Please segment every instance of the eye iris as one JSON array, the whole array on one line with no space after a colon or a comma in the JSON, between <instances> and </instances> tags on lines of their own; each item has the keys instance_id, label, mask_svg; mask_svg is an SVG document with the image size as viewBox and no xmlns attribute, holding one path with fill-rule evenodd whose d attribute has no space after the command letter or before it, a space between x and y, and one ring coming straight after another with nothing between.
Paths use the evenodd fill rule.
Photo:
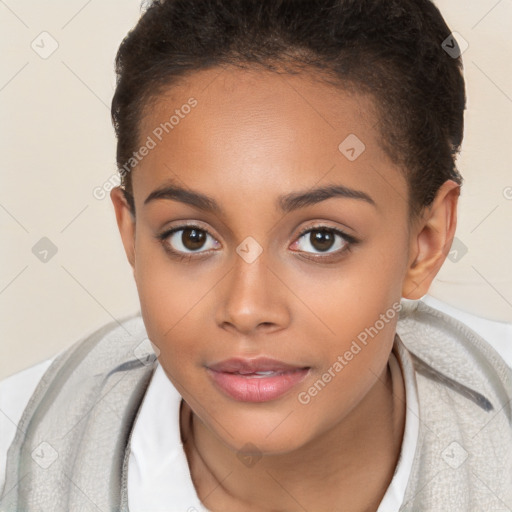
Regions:
<instances>
[{"instance_id":1,"label":"eye iris","mask_svg":"<svg viewBox=\"0 0 512 512\"><path fill-rule=\"evenodd\" d=\"M201 248L204 243L206 236L206 232L198 230L194 228L187 228L183 230L182 237L182 242L185 247L190 250L196 250Z\"/></svg>"},{"instance_id":2,"label":"eye iris","mask_svg":"<svg viewBox=\"0 0 512 512\"><path fill-rule=\"evenodd\" d=\"M310 242L314 248L320 251L325 251L331 248L335 240L332 232L325 230L314 230L310 232Z\"/></svg>"}]
</instances>

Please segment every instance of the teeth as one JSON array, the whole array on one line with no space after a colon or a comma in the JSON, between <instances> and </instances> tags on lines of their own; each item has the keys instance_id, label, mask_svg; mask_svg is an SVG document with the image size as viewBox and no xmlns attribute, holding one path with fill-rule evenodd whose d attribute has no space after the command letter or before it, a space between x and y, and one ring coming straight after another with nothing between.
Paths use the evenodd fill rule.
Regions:
<instances>
[{"instance_id":1,"label":"teeth","mask_svg":"<svg viewBox=\"0 0 512 512\"><path fill-rule=\"evenodd\" d=\"M296 368L298 369L284 370L280 370L258 371L241 371L227 372L236 375L240 375L248 377L262 376L273 376L280 375L297 372L298 371L302 371L306 368Z\"/></svg>"},{"instance_id":2,"label":"teeth","mask_svg":"<svg viewBox=\"0 0 512 512\"><path fill-rule=\"evenodd\" d=\"M271 375L277 372L272 371L263 371L251 372L242 371L238 372L234 372L241 375Z\"/></svg>"},{"instance_id":3,"label":"teeth","mask_svg":"<svg viewBox=\"0 0 512 512\"><path fill-rule=\"evenodd\" d=\"M237 374L247 376L257 375L261 376L265 376L274 375L280 372L272 371L261 371L251 372L242 371L238 372L234 372Z\"/></svg>"}]
</instances>

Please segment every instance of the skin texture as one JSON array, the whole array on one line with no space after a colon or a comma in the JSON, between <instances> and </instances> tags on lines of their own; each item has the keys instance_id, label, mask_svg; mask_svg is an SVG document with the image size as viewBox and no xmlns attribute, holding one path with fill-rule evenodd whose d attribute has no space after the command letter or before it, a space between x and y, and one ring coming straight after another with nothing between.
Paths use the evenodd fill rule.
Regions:
<instances>
[{"instance_id":1,"label":"skin texture","mask_svg":"<svg viewBox=\"0 0 512 512\"><path fill-rule=\"evenodd\" d=\"M439 190L435 200L416 223L409 223L406 180L380 147L372 99L333 88L306 74L280 75L262 70L214 69L198 72L160 96L141 123L141 142L192 96L198 105L144 157L132 173L136 215L134 219L119 187L111 193L122 241L133 271L149 338L160 349L159 362L182 396L181 429L193 483L205 506L214 511L329 510L364 511L376 510L392 477L401 446L405 417L404 387L400 372L391 372L389 362L398 314L307 404L299 403L298 394L309 389L350 347L353 340L403 297L415 300L425 295L447 254L455 232L459 185L449 180ZM261 355L312 369L308 378L281 398L262 403L240 402L225 395L212 384L204 366L235 356L252 358ZM284 214L276 205L278 196L335 183L367 193L376 205L354 198L334 197ZM148 195L170 179L182 187L211 196L223 210L214 214L175 200L161 199L143 204ZM186 222L207 231L203 246L182 245L184 230L165 240L192 259L169 255L156 235ZM300 230L320 226L344 231L359 241L341 254L346 242L337 234L333 246L325 251ZM365 143L365 150L352 162L337 147L351 133ZM256 260L248 264L235 250L250 235L263 250ZM240 454L253 455L252 464L244 463Z\"/></svg>"}]
</instances>

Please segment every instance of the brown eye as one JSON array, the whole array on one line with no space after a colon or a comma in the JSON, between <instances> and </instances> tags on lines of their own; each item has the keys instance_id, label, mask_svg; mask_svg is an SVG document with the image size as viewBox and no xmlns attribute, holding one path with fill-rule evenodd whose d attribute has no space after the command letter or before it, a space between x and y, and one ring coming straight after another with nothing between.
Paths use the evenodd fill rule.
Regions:
<instances>
[{"instance_id":1,"label":"brown eye","mask_svg":"<svg viewBox=\"0 0 512 512\"><path fill-rule=\"evenodd\" d=\"M309 242L314 248L320 251L324 252L330 249L333 245L335 241L335 236L333 233L326 230L311 230L310 233L310 238Z\"/></svg>"},{"instance_id":2,"label":"brown eye","mask_svg":"<svg viewBox=\"0 0 512 512\"><path fill-rule=\"evenodd\" d=\"M321 257L322 253L330 255L340 254L350 247L350 245L357 242L355 238L337 229L326 226L321 226L307 229L302 232L297 240L293 245L293 249L302 252L320 255L316 257Z\"/></svg>"},{"instance_id":3,"label":"brown eye","mask_svg":"<svg viewBox=\"0 0 512 512\"><path fill-rule=\"evenodd\" d=\"M199 249L204 245L206 238L206 234L204 231L193 228L187 228L182 230L181 241L184 247L190 250L195 251Z\"/></svg>"},{"instance_id":4,"label":"brown eye","mask_svg":"<svg viewBox=\"0 0 512 512\"><path fill-rule=\"evenodd\" d=\"M173 253L181 255L191 255L195 253L200 254L206 252L210 249L215 249L221 246L207 231L196 226L181 226L166 232L158 236L166 249Z\"/></svg>"}]
</instances>

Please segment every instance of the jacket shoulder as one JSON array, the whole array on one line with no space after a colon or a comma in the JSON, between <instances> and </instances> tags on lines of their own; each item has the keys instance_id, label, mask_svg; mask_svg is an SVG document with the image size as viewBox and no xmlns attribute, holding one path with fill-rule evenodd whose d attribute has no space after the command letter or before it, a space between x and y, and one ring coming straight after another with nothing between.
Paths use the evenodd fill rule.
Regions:
<instances>
[{"instance_id":1,"label":"jacket shoulder","mask_svg":"<svg viewBox=\"0 0 512 512\"><path fill-rule=\"evenodd\" d=\"M483 338L459 320L420 301L403 301L397 326L397 334L413 357L417 371L432 379L443 383L448 387L455 389L474 401L479 401L484 410L492 408L499 410L503 408L512 426L512 370L496 350Z\"/></svg>"}]
</instances>

